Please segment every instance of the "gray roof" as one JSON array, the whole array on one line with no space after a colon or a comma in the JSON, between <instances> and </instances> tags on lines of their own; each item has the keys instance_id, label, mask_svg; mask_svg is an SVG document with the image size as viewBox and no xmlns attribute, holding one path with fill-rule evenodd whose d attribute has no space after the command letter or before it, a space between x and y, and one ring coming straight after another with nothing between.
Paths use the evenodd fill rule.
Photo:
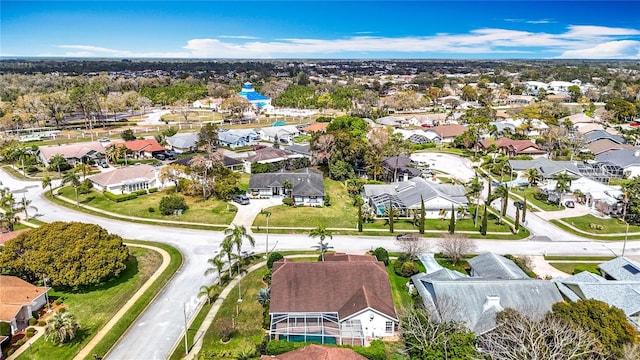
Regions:
<instances>
[{"instance_id":1,"label":"gray roof","mask_svg":"<svg viewBox=\"0 0 640 360\"><path fill-rule=\"evenodd\" d=\"M311 157L310 144L301 145L299 144L295 144L290 146L284 147L284 149L294 153L297 153L303 155L307 157Z\"/></svg>"},{"instance_id":2,"label":"gray roof","mask_svg":"<svg viewBox=\"0 0 640 360\"><path fill-rule=\"evenodd\" d=\"M196 144L198 140L199 136L197 133L178 133L170 137L167 137L166 140L172 147L183 149L196 148Z\"/></svg>"},{"instance_id":3,"label":"gray roof","mask_svg":"<svg viewBox=\"0 0 640 360\"><path fill-rule=\"evenodd\" d=\"M595 281L573 280L571 277L566 279L561 278L554 280L558 283L558 287L567 298L573 301L581 299L595 299L607 303L608 305L617 307L624 311L627 316L633 316L640 312L640 282L636 281L624 281L606 280L604 279Z\"/></svg>"},{"instance_id":4,"label":"gray roof","mask_svg":"<svg viewBox=\"0 0 640 360\"><path fill-rule=\"evenodd\" d=\"M625 257L619 257L603 263L598 266L605 274L616 280L623 280L640 281L640 264L636 262Z\"/></svg>"},{"instance_id":5,"label":"gray roof","mask_svg":"<svg viewBox=\"0 0 640 360\"><path fill-rule=\"evenodd\" d=\"M619 135L615 135L611 134L604 130L595 130L587 133L582 136L586 145L594 141L601 139L609 139L619 144L626 143L623 137Z\"/></svg>"},{"instance_id":6,"label":"gray roof","mask_svg":"<svg viewBox=\"0 0 640 360\"><path fill-rule=\"evenodd\" d=\"M411 278L418 292L422 296L424 304L434 316L441 319L459 321L478 335L485 333L495 328L495 313L508 308L512 308L535 318L540 318L550 311L553 304L562 301L562 297L554 283L543 280L503 280L472 278L461 278L454 280L441 280L421 278L418 274Z\"/></svg>"},{"instance_id":7,"label":"gray roof","mask_svg":"<svg viewBox=\"0 0 640 360\"><path fill-rule=\"evenodd\" d=\"M230 144L234 143L239 140L246 141L244 138L236 134L229 132L221 132L218 134L218 138L221 143Z\"/></svg>"},{"instance_id":8,"label":"gray roof","mask_svg":"<svg viewBox=\"0 0 640 360\"><path fill-rule=\"evenodd\" d=\"M287 180L292 184L291 192L293 196L324 196L324 184L322 174L316 172L307 168L294 172L284 172L284 171L273 173L250 174L249 189L253 190L266 189L273 187L282 187Z\"/></svg>"},{"instance_id":9,"label":"gray roof","mask_svg":"<svg viewBox=\"0 0 640 360\"><path fill-rule=\"evenodd\" d=\"M483 278L502 279L527 279L530 277L512 261L502 256L491 253L485 253L468 260L468 262L476 275Z\"/></svg>"},{"instance_id":10,"label":"gray roof","mask_svg":"<svg viewBox=\"0 0 640 360\"><path fill-rule=\"evenodd\" d=\"M389 184L375 185L364 185L363 190L366 197L384 194L389 194L396 195L405 206L410 209L416 209L420 207L421 201L421 195L425 202L437 197L441 197L458 204L465 206L468 202L465 189L463 185L443 184L436 183L417 177L406 181Z\"/></svg>"},{"instance_id":11,"label":"gray roof","mask_svg":"<svg viewBox=\"0 0 640 360\"><path fill-rule=\"evenodd\" d=\"M538 158L533 160L509 160L510 167L515 171L522 171L529 168L536 168L544 178L551 178L562 172L568 172L580 177L582 176L578 168L573 161L555 161L544 158Z\"/></svg>"},{"instance_id":12,"label":"gray roof","mask_svg":"<svg viewBox=\"0 0 640 360\"><path fill-rule=\"evenodd\" d=\"M376 123L382 125L394 126L398 126L402 123L405 122L405 119L400 117L390 116L384 116L386 117L379 118L375 120Z\"/></svg>"},{"instance_id":13,"label":"gray roof","mask_svg":"<svg viewBox=\"0 0 640 360\"><path fill-rule=\"evenodd\" d=\"M636 150L624 149L615 150L609 151L596 155L595 160L599 162L609 162L623 168L634 165L640 165L640 149Z\"/></svg>"}]
</instances>

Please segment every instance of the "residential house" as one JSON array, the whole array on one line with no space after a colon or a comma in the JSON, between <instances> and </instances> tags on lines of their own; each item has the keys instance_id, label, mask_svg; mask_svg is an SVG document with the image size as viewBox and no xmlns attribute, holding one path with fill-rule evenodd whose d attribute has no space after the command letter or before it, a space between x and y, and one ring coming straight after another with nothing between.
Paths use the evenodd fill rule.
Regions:
<instances>
[{"instance_id":1,"label":"residential house","mask_svg":"<svg viewBox=\"0 0 640 360\"><path fill-rule=\"evenodd\" d=\"M625 257L618 257L598 266L603 276L587 272L583 272L564 278L554 279L560 291L568 300L573 301L592 299L598 300L620 309L625 313L627 320L640 330L640 263L634 261Z\"/></svg>"},{"instance_id":2,"label":"residential house","mask_svg":"<svg viewBox=\"0 0 640 360\"><path fill-rule=\"evenodd\" d=\"M571 123L575 125L580 124L591 124L596 122L596 119L581 112L580 112L564 118L560 119L559 123L562 124L563 122L567 120L571 122Z\"/></svg>"},{"instance_id":3,"label":"residential house","mask_svg":"<svg viewBox=\"0 0 640 360\"><path fill-rule=\"evenodd\" d=\"M167 150L162 146L154 139L139 139L130 141L113 143L116 146L126 146L128 153L132 154L135 159L153 158L157 153L163 153Z\"/></svg>"},{"instance_id":4,"label":"residential house","mask_svg":"<svg viewBox=\"0 0 640 360\"><path fill-rule=\"evenodd\" d=\"M479 277L487 279L503 279L508 280L525 279L529 279L529 276L517 265L512 261L502 256L492 253L487 252L472 258L467 261L471 267L471 277Z\"/></svg>"},{"instance_id":5,"label":"residential house","mask_svg":"<svg viewBox=\"0 0 640 360\"><path fill-rule=\"evenodd\" d=\"M536 168L544 180L555 178L559 173L566 173L575 178L581 177L582 175L578 167L575 162L567 161L555 161L542 157L531 160L509 160L508 163L512 170L518 174L518 177L522 177L524 171L529 168Z\"/></svg>"},{"instance_id":6,"label":"residential house","mask_svg":"<svg viewBox=\"0 0 640 360\"><path fill-rule=\"evenodd\" d=\"M214 111L220 111L223 100L222 98L208 98L204 99L197 100L191 105L195 108L201 108L210 109Z\"/></svg>"},{"instance_id":7,"label":"residential house","mask_svg":"<svg viewBox=\"0 0 640 360\"><path fill-rule=\"evenodd\" d=\"M299 349L294 350L278 355L262 355L260 360L366 360L367 358L348 348L343 348L324 346L312 344Z\"/></svg>"},{"instance_id":8,"label":"residential house","mask_svg":"<svg viewBox=\"0 0 640 360\"><path fill-rule=\"evenodd\" d=\"M621 144L617 142L607 138L602 139L593 141L588 144L586 144L583 150L592 152L596 157L601 154L612 151L616 150L627 149L636 149L632 145L626 144Z\"/></svg>"},{"instance_id":9,"label":"residential house","mask_svg":"<svg viewBox=\"0 0 640 360\"><path fill-rule=\"evenodd\" d=\"M160 186L157 176L155 167L147 164L136 164L136 165L115 169L107 172L103 172L89 177L88 178L96 189L100 191L107 191L116 194L125 194L140 190L147 190L151 188L156 188Z\"/></svg>"},{"instance_id":10,"label":"residential house","mask_svg":"<svg viewBox=\"0 0 640 360\"><path fill-rule=\"evenodd\" d=\"M195 151L197 148L197 143L200 136L196 133L178 133L170 137L166 137L166 141L169 145L169 149L175 152L179 153L183 153Z\"/></svg>"},{"instance_id":11,"label":"residential house","mask_svg":"<svg viewBox=\"0 0 640 360\"><path fill-rule=\"evenodd\" d=\"M259 197L288 196L294 200L294 204L300 206L315 206L320 207L324 205L324 197L325 193L323 175L310 169L306 168L291 172L281 171L273 173L268 173L252 174L249 183L249 190L251 195Z\"/></svg>"},{"instance_id":12,"label":"residential house","mask_svg":"<svg viewBox=\"0 0 640 360\"><path fill-rule=\"evenodd\" d=\"M576 130L576 134L580 137L589 132L599 130L605 130L603 126L603 125L596 123L579 123L574 125L574 127Z\"/></svg>"},{"instance_id":13,"label":"residential house","mask_svg":"<svg viewBox=\"0 0 640 360\"><path fill-rule=\"evenodd\" d=\"M245 172L251 173L251 164L255 162L263 164L268 163L272 163L291 159L300 158L306 157L299 153L295 153L287 150L270 147L269 147L255 151L255 154L249 156L244 160L245 168Z\"/></svg>"},{"instance_id":14,"label":"residential house","mask_svg":"<svg viewBox=\"0 0 640 360\"><path fill-rule=\"evenodd\" d=\"M15 276L0 275L0 321L10 323L12 334L29 326L28 321L33 317L32 313L42 308L46 303L46 293L51 289L48 287L37 287Z\"/></svg>"},{"instance_id":15,"label":"residential house","mask_svg":"<svg viewBox=\"0 0 640 360\"><path fill-rule=\"evenodd\" d=\"M534 96L526 95L509 95L505 101L507 105L529 105L536 101L536 99Z\"/></svg>"},{"instance_id":16,"label":"residential house","mask_svg":"<svg viewBox=\"0 0 640 360\"><path fill-rule=\"evenodd\" d=\"M252 145L256 143L260 138L258 134L254 130L246 129L232 129L230 130L220 130L218 133L218 142L220 146L226 147L235 148Z\"/></svg>"},{"instance_id":17,"label":"residential house","mask_svg":"<svg viewBox=\"0 0 640 360\"><path fill-rule=\"evenodd\" d=\"M478 143L479 148L482 150L486 150L494 143L502 153L511 157L515 156L524 155L532 156L534 158L543 157L547 157L547 152L532 141L530 140L515 140L503 137L496 140L483 140Z\"/></svg>"},{"instance_id":18,"label":"residential house","mask_svg":"<svg viewBox=\"0 0 640 360\"><path fill-rule=\"evenodd\" d=\"M382 164L385 171L385 177L389 182L398 181L406 181L410 179L421 175L421 171L417 169L414 163L409 156L402 155L400 156L394 156L383 159Z\"/></svg>"},{"instance_id":19,"label":"residential house","mask_svg":"<svg viewBox=\"0 0 640 360\"><path fill-rule=\"evenodd\" d=\"M417 126L428 127L432 127L444 123L447 119L448 113L436 113L438 114L433 114L413 115L408 118L407 121L410 125Z\"/></svg>"},{"instance_id":20,"label":"residential house","mask_svg":"<svg viewBox=\"0 0 640 360\"><path fill-rule=\"evenodd\" d=\"M640 149L621 149L604 152L595 157L595 161L609 163L619 166L629 178L640 176Z\"/></svg>"},{"instance_id":21,"label":"residential house","mask_svg":"<svg viewBox=\"0 0 640 360\"><path fill-rule=\"evenodd\" d=\"M285 149L284 150L297 154L301 155L306 158L311 159L312 155L310 148L310 144L294 144L283 148Z\"/></svg>"},{"instance_id":22,"label":"residential house","mask_svg":"<svg viewBox=\"0 0 640 360\"><path fill-rule=\"evenodd\" d=\"M409 180L390 184L370 185L364 185L362 194L364 202L371 206L376 216L384 216L385 210L390 204L398 211L400 216L410 216L412 212L420 211L421 207L421 201L424 200L425 206L425 217L430 218L447 217L451 216L451 210L453 207L456 217L460 215L456 211L461 207L466 208L468 201L466 195L466 191L462 185L444 184L437 183L418 177Z\"/></svg>"},{"instance_id":23,"label":"residential house","mask_svg":"<svg viewBox=\"0 0 640 360\"><path fill-rule=\"evenodd\" d=\"M452 143L456 137L464 133L467 129L464 125L456 124L450 124L446 125L441 125L426 129L425 132L427 134L436 134L432 138L434 142L438 144L443 143Z\"/></svg>"},{"instance_id":24,"label":"residential house","mask_svg":"<svg viewBox=\"0 0 640 360\"><path fill-rule=\"evenodd\" d=\"M412 130L398 129L394 129L393 133L397 133L401 135L404 140L408 140L413 144L424 144L433 142L433 139L438 136L432 133L430 134L425 133L425 131L421 130Z\"/></svg>"},{"instance_id":25,"label":"residential house","mask_svg":"<svg viewBox=\"0 0 640 360\"><path fill-rule=\"evenodd\" d=\"M399 321L394 306L389 279L384 263L377 261L372 255L368 261L351 261L347 258L339 259L347 261L295 262L286 259L274 263L272 275L269 334L272 339L295 341L315 342L324 344L353 345L363 346L373 339L393 336L397 328Z\"/></svg>"},{"instance_id":26,"label":"residential house","mask_svg":"<svg viewBox=\"0 0 640 360\"><path fill-rule=\"evenodd\" d=\"M220 161L224 167L236 172L243 172L245 168L243 162L237 159L230 157L226 155L223 155ZM184 157L171 162L171 164L183 165L189 167L191 162L195 156L188 157ZM210 157L208 154L204 155L205 159L209 159Z\"/></svg>"},{"instance_id":27,"label":"residential house","mask_svg":"<svg viewBox=\"0 0 640 360\"><path fill-rule=\"evenodd\" d=\"M300 128L299 130L304 133L325 132L327 128L330 123L328 122L315 122L311 124Z\"/></svg>"},{"instance_id":28,"label":"residential house","mask_svg":"<svg viewBox=\"0 0 640 360\"><path fill-rule=\"evenodd\" d=\"M622 193L619 186L613 186L597 181L585 177L581 177L572 181L569 188L570 194L564 195L578 202L582 202L591 209L607 215L616 214L622 209L621 205ZM547 189L551 191L554 190L555 184L549 184ZM582 194L582 198L576 198L573 192L578 192Z\"/></svg>"},{"instance_id":29,"label":"residential house","mask_svg":"<svg viewBox=\"0 0 640 360\"><path fill-rule=\"evenodd\" d=\"M262 140L273 142L277 142L281 143L288 144L292 143L293 139L298 136L300 132L296 126L290 125L285 125L283 126L275 126L259 128L256 131Z\"/></svg>"},{"instance_id":30,"label":"residential house","mask_svg":"<svg viewBox=\"0 0 640 360\"><path fill-rule=\"evenodd\" d=\"M74 166L78 163L90 163L98 161L105 158L106 154L105 150L101 143L97 142L82 142L84 143L79 143L63 145L40 146L38 150L39 152L38 156L45 166L49 166L51 158L57 155L61 155L70 165Z\"/></svg>"},{"instance_id":31,"label":"residential house","mask_svg":"<svg viewBox=\"0 0 640 360\"><path fill-rule=\"evenodd\" d=\"M583 137L584 143L587 144L591 143L595 141L603 139L607 139L618 144L624 144L625 142L624 137L619 135L615 135L603 130L595 130L584 134Z\"/></svg>"},{"instance_id":32,"label":"residential house","mask_svg":"<svg viewBox=\"0 0 640 360\"><path fill-rule=\"evenodd\" d=\"M393 116L386 116L376 119L375 121L377 124L385 126L389 126L395 128L401 127L405 124L405 119L401 117Z\"/></svg>"}]
</instances>

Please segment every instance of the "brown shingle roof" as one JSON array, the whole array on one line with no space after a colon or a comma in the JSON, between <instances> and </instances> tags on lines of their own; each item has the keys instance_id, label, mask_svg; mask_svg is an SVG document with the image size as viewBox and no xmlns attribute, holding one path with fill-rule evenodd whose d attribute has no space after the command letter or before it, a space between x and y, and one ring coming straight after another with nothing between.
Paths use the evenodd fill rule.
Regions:
<instances>
[{"instance_id":1,"label":"brown shingle roof","mask_svg":"<svg viewBox=\"0 0 640 360\"><path fill-rule=\"evenodd\" d=\"M594 155L598 155L611 150L628 149L634 149L634 147L630 145L626 144L619 144L615 142L608 139L600 139L585 145L585 148L591 151Z\"/></svg>"},{"instance_id":2,"label":"brown shingle roof","mask_svg":"<svg viewBox=\"0 0 640 360\"><path fill-rule=\"evenodd\" d=\"M10 322L20 310L23 305L29 304L36 298L46 292L49 288L41 287L37 287L15 276L0 275L0 321Z\"/></svg>"},{"instance_id":3,"label":"brown shingle roof","mask_svg":"<svg viewBox=\"0 0 640 360\"><path fill-rule=\"evenodd\" d=\"M295 262L278 262L273 266L270 311L274 313L301 312L338 312L341 319L345 318L369 307L392 318L397 319L393 303L388 275L382 262L374 261L326 261L309 263Z\"/></svg>"},{"instance_id":4,"label":"brown shingle roof","mask_svg":"<svg viewBox=\"0 0 640 360\"><path fill-rule=\"evenodd\" d=\"M447 138L454 137L460 135L468 129L464 125L456 124L449 124L447 125L442 125L436 126L430 129L435 132L443 138Z\"/></svg>"},{"instance_id":5,"label":"brown shingle roof","mask_svg":"<svg viewBox=\"0 0 640 360\"><path fill-rule=\"evenodd\" d=\"M357 255L335 252L337 253L326 253L324 256L324 261L377 261L376 257L372 255Z\"/></svg>"},{"instance_id":6,"label":"brown shingle roof","mask_svg":"<svg viewBox=\"0 0 640 360\"><path fill-rule=\"evenodd\" d=\"M79 143L63 145L44 146L38 147L42 157L47 161L57 154L62 155L65 159L76 158L81 158L91 153L99 153L104 155L105 153L104 147L98 142L82 142L84 143Z\"/></svg>"},{"instance_id":7,"label":"brown shingle roof","mask_svg":"<svg viewBox=\"0 0 640 360\"><path fill-rule=\"evenodd\" d=\"M498 148L505 148L518 154L543 154L547 152L542 149L530 140L523 139L521 140L515 140L503 137L496 140L484 140L479 143L486 149L494 143L495 143Z\"/></svg>"},{"instance_id":8,"label":"brown shingle roof","mask_svg":"<svg viewBox=\"0 0 640 360\"><path fill-rule=\"evenodd\" d=\"M329 124L328 122L316 122L312 124L311 124L300 129L302 131L308 132L312 132L325 131Z\"/></svg>"},{"instance_id":9,"label":"brown shingle roof","mask_svg":"<svg viewBox=\"0 0 640 360\"><path fill-rule=\"evenodd\" d=\"M351 349L322 346L313 344L300 349L299 349L275 356L262 355L261 360L267 360L271 359L276 360L365 360L367 358L357 353Z\"/></svg>"},{"instance_id":10,"label":"brown shingle roof","mask_svg":"<svg viewBox=\"0 0 640 360\"><path fill-rule=\"evenodd\" d=\"M89 178L91 181L102 186L106 186L121 183L127 180L130 180L142 178L149 180L155 179L155 170L153 166L146 164L140 164L138 165L130 166L94 175Z\"/></svg>"}]
</instances>

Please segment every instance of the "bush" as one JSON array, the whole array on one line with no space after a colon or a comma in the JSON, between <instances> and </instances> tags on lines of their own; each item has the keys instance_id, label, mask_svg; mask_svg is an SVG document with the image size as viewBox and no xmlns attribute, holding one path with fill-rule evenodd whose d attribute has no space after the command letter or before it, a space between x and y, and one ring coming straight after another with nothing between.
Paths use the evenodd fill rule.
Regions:
<instances>
[{"instance_id":1,"label":"bush","mask_svg":"<svg viewBox=\"0 0 640 360\"><path fill-rule=\"evenodd\" d=\"M389 263L389 256L387 250L381 247L377 247L373 252L374 257L375 256L378 261L383 261L386 267Z\"/></svg>"},{"instance_id":2,"label":"bush","mask_svg":"<svg viewBox=\"0 0 640 360\"><path fill-rule=\"evenodd\" d=\"M329 194L325 194L324 199L324 206L327 207L331 206L331 200Z\"/></svg>"},{"instance_id":3,"label":"bush","mask_svg":"<svg viewBox=\"0 0 640 360\"><path fill-rule=\"evenodd\" d=\"M294 200L292 198L288 197L287 197L283 199L283 204L289 206L293 206L294 204Z\"/></svg>"},{"instance_id":4,"label":"bush","mask_svg":"<svg viewBox=\"0 0 640 360\"><path fill-rule=\"evenodd\" d=\"M35 329L31 327L30 327L26 329L26 337L29 338L33 337L33 336L35 333Z\"/></svg>"},{"instance_id":5,"label":"bush","mask_svg":"<svg viewBox=\"0 0 640 360\"><path fill-rule=\"evenodd\" d=\"M107 191L106 191L102 193L106 198L112 201L117 202L122 202L130 200L137 198L138 195L134 193L117 195Z\"/></svg>"},{"instance_id":6,"label":"bush","mask_svg":"<svg viewBox=\"0 0 640 360\"><path fill-rule=\"evenodd\" d=\"M30 318L28 321L29 326L33 326L37 324L37 320L34 318Z\"/></svg>"},{"instance_id":7,"label":"bush","mask_svg":"<svg viewBox=\"0 0 640 360\"><path fill-rule=\"evenodd\" d=\"M67 311L66 308L60 308L56 311L61 314L66 312Z\"/></svg>"},{"instance_id":8,"label":"bush","mask_svg":"<svg viewBox=\"0 0 640 360\"><path fill-rule=\"evenodd\" d=\"M152 187L154 188L149 188L148 191L148 193L154 193L158 191L158 188L156 187Z\"/></svg>"},{"instance_id":9,"label":"bush","mask_svg":"<svg viewBox=\"0 0 640 360\"><path fill-rule=\"evenodd\" d=\"M162 198L159 205L159 211L164 215L169 215L173 214L177 210L187 211L188 207L186 204L185 199L181 196L175 194L171 194Z\"/></svg>"},{"instance_id":10,"label":"bush","mask_svg":"<svg viewBox=\"0 0 640 360\"><path fill-rule=\"evenodd\" d=\"M78 188L78 192L81 194L86 194L90 193L92 188L93 188L93 184L90 179L85 179L80 185Z\"/></svg>"},{"instance_id":11,"label":"bush","mask_svg":"<svg viewBox=\"0 0 640 360\"><path fill-rule=\"evenodd\" d=\"M46 326L46 321L41 321L43 320L39 321L38 321L37 325L41 327Z\"/></svg>"},{"instance_id":12,"label":"bush","mask_svg":"<svg viewBox=\"0 0 640 360\"><path fill-rule=\"evenodd\" d=\"M284 258L284 257L281 253L277 252L272 252L269 256L267 261L267 265L268 269L272 269L273 263Z\"/></svg>"},{"instance_id":13,"label":"bush","mask_svg":"<svg viewBox=\"0 0 640 360\"><path fill-rule=\"evenodd\" d=\"M548 200L548 196L547 194L542 192L543 191L535 191L533 195L534 199L538 200L539 201L547 202Z\"/></svg>"},{"instance_id":14,"label":"bush","mask_svg":"<svg viewBox=\"0 0 640 360\"><path fill-rule=\"evenodd\" d=\"M424 144L420 144L412 145L412 150L420 150L433 148L437 147L435 143L426 143Z\"/></svg>"},{"instance_id":15,"label":"bush","mask_svg":"<svg viewBox=\"0 0 640 360\"><path fill-rule=\"evenodd\" d=\"M149 213L153 213L155 212L155 208L151 207L149 207L148 210Z\"/></svg>"},{"instance_id":16,"label":"bush","mask_svg":"<svg viewBox=\"0 0 640 360\"><path fill-rule=\"evenodd\" d=\"M31 313L33 318L37 320L38 318L39 320L40 315L38 311L32 311L32 313Z\"/></svg>"},{"instance_id":17,"label":"bush","mask_svg":"<svg viewBox=\"0 0 640 360\"><path fill-rule=\"evenodd\" d=\"M402 264L400 270L400 275L404 277L409 277L414 275L418 272L418 268L416 264L412 261L407 261L403 263Z\"/></svg>"},{"instance_id":18,"label":"bush","mask_svg":"<svg viewBox=\"0 0 640 360\"><path fill-rule=\"evenodd\" d=\"M294 350L301 348L309 344L308 343L300 342L290 342L282 340L273 340L268 343L266 347L266 351L267 355L278 355Z\"/></svg>"},{"instance_id":19,"label":"bush","mask_svg":"<svg viewBox=\"0 0 640 360\"><path fill-rule=\"evenodd\" d=\"M384 342L380 340L375 340L370 342L370 344L368 347L352 346L348 347L352 349L357 353L365 357L370 360L386 360L387 358L386 348Z\"/></svg>"},{"instance_id":20,"label":"bush","mask_svg":"<svg viewBox=\"0 0 640 360\"><path fill-rule=\"evenodd\" d=\"M141 189L143 190L138 190L131 193L133 194L137 195L135 196L146 195L148 193L147 190Z\"/></svg>"},{"instance_id":21,"label":"bush","mask_svg":"<svg viewBox=\"0 0 640 360\"><path fill-rule=\"evenodd\" d=\"M23 345L25 345L23 344L27 341L23 338L21 339L20 339L17 341L16 341L15 345L19 347Z\"/></svg>"},{"instance_id":22,"label":"bush","mask_svg":"<svg viewBox=\"0 0 640 360\"><path fill-rule=\"evenodd\" d=\"M0 336L11 336L11 325L7 322L0 321Z\"/></svg>"},{"instance_id":23,"label":"bush","mask_svg":"<svg viewBox=\"0 0 640 360\"><path fill-rule=\"evenodd\" d=\"M63 303L63 299L61 298L57 298L59 299L56 299L54 303L57 305L61 305Z\"/></svg>"}]
</instances>

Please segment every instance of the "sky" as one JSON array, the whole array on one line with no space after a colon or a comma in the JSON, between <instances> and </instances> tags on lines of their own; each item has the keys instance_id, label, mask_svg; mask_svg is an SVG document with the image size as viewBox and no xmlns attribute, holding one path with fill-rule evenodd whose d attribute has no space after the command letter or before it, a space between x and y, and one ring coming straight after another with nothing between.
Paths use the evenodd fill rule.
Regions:
<instances>
[{"instance_id":1,"label":"sky","mask_svg":"<svg viewBox=\"0 0 640 360\"><path fill-rule=\"evenodd\" d=\"M0 57L86 57L109 58L316 59L597 59L640 59L640 0L619 1L450 1L258 1L44 1L30 0L16 1L0 0Z\"/></svg>"}]
</instances>

